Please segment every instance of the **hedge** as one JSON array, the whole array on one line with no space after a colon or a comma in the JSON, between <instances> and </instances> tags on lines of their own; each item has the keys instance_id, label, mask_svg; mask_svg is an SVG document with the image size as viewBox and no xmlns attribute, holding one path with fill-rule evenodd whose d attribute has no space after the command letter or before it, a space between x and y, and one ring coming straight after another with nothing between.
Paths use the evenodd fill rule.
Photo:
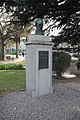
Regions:
<instances>
[{"instance_id":1,"label":"hedge","mask_svg":"<svg viewBox=\"0 0 80 120\"><path fill-rule=\"evenodd\" d=\"M9 63L5 64L0 64L0 70L12 70L10 69L15 70L13 69L23 70L24 69L22 64Z\"/></svg>"}]
</instances>

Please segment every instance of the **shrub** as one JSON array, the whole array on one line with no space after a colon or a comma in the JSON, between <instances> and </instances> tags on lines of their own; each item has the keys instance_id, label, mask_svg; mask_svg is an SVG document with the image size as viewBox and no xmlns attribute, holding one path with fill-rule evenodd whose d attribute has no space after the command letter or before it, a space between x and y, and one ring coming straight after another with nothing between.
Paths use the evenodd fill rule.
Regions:
<instances>
[{"instance_id":1,"label":"shrub","mask_svg":"<svg viewBox=\"0 0 80 120\"><path fill-rule=\"evenodd\" d=\"M12 55L16 55L16 52L14 51L12 51Z\"/></svg>"},{"instance_id":2,"label":"shrub","mask_svg":"<svg viewBox=\"0 0 80 120\"><path fill-rule=\"evenodd\" d=\"M58 76L61 76L61 73L64 72L65 72L65 70L69 67L70 67L71 56L67 53L63 52L53 52L53 58L52 56L53 60L52 62L53 64L53 71L55 71Z\"/></svg>"},{"instance_id":3,"label":"shrub","mask_svg":"<svg viewBox=\"0 0 80 120\"><path fill-rule=\"evenodd\" d=\"M5 68L5 64L0 64L0 70L4 70Z\"/></svg>"},{"instance_id":4,"label":"shrub","mask_svg":"<svg viewBox=\"0 0 80 120\"><path fill-rule=\"evenodd\" d=\"M22 64L19 64L9 63L7 64L0 64L0 70L6 70L17 69L21 70L24 69Z\"/></svg>"},{"instance_id":5,"label":"shrub","mask_svg":"<svg viewBox=\"0 0 80 120\"><path fill-rule=\"evenodd\" d=\"M11 49L8 53L11 55L16 55L16 51L14 51L12 50L11 52Z\"/></svg>"}]
</instances>

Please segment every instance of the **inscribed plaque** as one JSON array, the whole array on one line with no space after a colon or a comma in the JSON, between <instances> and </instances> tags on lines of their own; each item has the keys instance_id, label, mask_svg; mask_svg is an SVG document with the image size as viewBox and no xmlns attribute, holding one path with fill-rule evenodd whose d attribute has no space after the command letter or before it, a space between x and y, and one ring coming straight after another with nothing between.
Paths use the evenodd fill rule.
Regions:
<instances>
[{"instance_id":1,"label":"inscribed plaque","mask_svg":"<svg viewBox=\"0 0 80 120\"><path fill-rule=\"evenodd\" d=\"M39 69L45 69L49 67L49 51L39 51Z\"/></svg>"}]
</instances>

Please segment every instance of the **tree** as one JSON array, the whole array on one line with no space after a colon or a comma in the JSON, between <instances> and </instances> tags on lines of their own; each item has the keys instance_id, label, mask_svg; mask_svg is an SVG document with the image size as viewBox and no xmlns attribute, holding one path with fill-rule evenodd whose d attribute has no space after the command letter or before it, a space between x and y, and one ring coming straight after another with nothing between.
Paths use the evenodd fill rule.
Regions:
<instances>
[{"instance_id":1,"label":"tree","mask_svg":"<svg viewBox=\"0 0 80 120\"><path fill-rule=\"evenodd\" d=\"M9 39L8 41L11 40L15 42L16 44L16 58L18 58L18 45L20 42L21 29L21 25L20 27L17 23L15 24L11 24L8 30L9 36L8 40Z\"/></svg>"},{"instance_id":2,"label":"tree","mask_svg":"<svg viewBox=\"0 0 80 120\"><path fill-rule=\"evenodd\" d=\"M6 12L4 7L2 5L2 8L0 8L0 44L1 42L0 46L1 50L0 48L1 51L0 52L1 56L0 54L0 60L4 60L4 51L5 41L7 40L8 34L8 30L7 32L10 22L5 22L11 18Z\"/></svg>"},{"instance_id":3,"label":"tree","mask_svg":"<svg viewBox=\"0 0 80 120\"><path fill-rule=\"evenodd\" d=\"M79 0L74 1L76 0L40 0L42 1L36 0L4 0L2 1L1 2L1 7L4 3L4 7L5 7L7 12L12 12L15 18L17 15L18 19L19 21L20 19L20 22L24 23L24 24L30 21L33 21L36 17L40 16L38 17L44 17L45 15L45 18L54 20L60 23L58 24L60 25L64 25L69 22L72 15L78 13L76 12L80 11L80 4Z\"/></svg>"},{"instance_id":4,"label":"tree","mask_svg":"<svg viewBox=\"0 0 80 120\"><path fill-rule=\"evenodd\" d=\"M45 22L45 23L49 25L48 28L48 30L53 29L55 27L62 27L64 28L66 32L65 31L66 36L68 32L69 35L69 30L67 29L70 29L74 31L74 30L78 32L79 33L78 29L80 24L79 20L80 18L80 1L78 0L39 0L41 1L37 0L5 0L1 1L0 5L5 7L6 11L7 12L11 12L14 18L12 21L14 22L18 21L20 24L25 25L26 23L30 23L36 19L37 17L44 18ZM76 37L73 37L73 41L76 41L75 38ZM52 24L51 25L48 23L52 22ZM71 36L74 33L70 33ZM75 27L72 25L75 24Z\"/></svg>"},{"instance_id":5,"label":"tree","mask_svg":"<svg viewBox=\"0 0 80 120\"><path fill-rule=\"evenodd\" d=\"M0 45L1 49L1 60L4 60L4 49L5 43L4 43L7 38L8 35L6 29L7 25L2 26L1 24L0 26L0 34L1 46Z\"/></svg>"},{"instance_id":6,"label":"tree","mask_svg":"<svg viewBox=\"0 0 80 120\"><path fill-rule=\"evenodd\" d=\"M23 26L25 27L20 26L17 22L15 24L11 23L9 26L8 31L8 38L6 42L7 44L16 43L16 58L18 58L18 46L20 42L20 37L28 37L28 36L32 30L33 28L34 27L29 25L27 26Z\"/></svg>"},{"instance_id":7,"label":"tree","mask_svg":"<svg viewBox=\"0 0 80 120\"><path fill-rule=\"evenodd\" d=\"M80 43L80 21L79 23L80 19L79 21L80 17L77 13L76 17L74 14L71 19L71 20L62 30L59 34L57 38L58 38L58 41L55 41L59 43L59 42L62 43L66 42L68 44L74 48L76 47L78 52L79 55L79 53L80 49L79 51Z\"/></svg>"},{"instance_id":8,"label":"tree","mask_svg":"<svg viewBox=\"0 0 80 120\"><path fill-rule=\"evenodd\" d=\"M1 52L0 57L1 55L1 60L4 60L4 48L5 44L7 44L12 41L14 37L14 41L16 42L16 57L18 57L18 44L20 41L20 37L24 32L26 36L29 34L32 29L33 26L30 27L30 23L29 25L25 25L23 28L21 25L20 26L18 22L13 22L12 20L14 16L13 17L11 12L10 11L8 15L6 12L6 10L4 6L6 5L2 3L5 1L1 1L1 4L0 5L3 7L0 7L0 33L1 47ZM17 19L16 17L15 19ZM26 34L25 32L26 30Z\"/></svg>"}]
</instances>

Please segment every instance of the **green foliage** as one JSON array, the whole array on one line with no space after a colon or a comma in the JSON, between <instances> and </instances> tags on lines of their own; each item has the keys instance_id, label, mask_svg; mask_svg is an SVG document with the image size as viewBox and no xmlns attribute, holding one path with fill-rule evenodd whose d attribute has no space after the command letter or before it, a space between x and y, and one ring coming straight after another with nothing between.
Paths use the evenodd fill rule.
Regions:
<instances>
[{"instance_id":1,"label":"green foliage","mask_svg":"<svg viewBox=\"0 0 80 120\"><path fill-rule=\"evenodd\" d=\"M12 69L12 70L16 69L20 70L24 69L22 64L16 64L12 63L9 63L5 64L0 64L0 70L8 70Z\"/></svg>"},{"instance_id":2,"label":"green foliage","mask_svg":"<svg viewBox=\"0 0 80 120\"><path fill-rule=\"evenodd\" d=\"M80 0L1 0L0 4L2 12L3 11L4 11L3 7L4 7L7 13L11 13L9 12L13 13L8 15L15 16L10 18L12 18L11 22L15 24L15 23L19 23L20 25L24 25L32 23L36 18L41 17L39 18L44 18L45 23L48 25L47 29L45 29L45 32L48 31L47 35L55 27L59 28L57 27L63 28L61 33L60 34L60 41L59 43L67 42L67 43L72 45L72 46L76 44L80 43L79 41L80 35ZM50 21L52 24L49 25Z\"/></svg>"},{"instance_id":3,"label":"green foliage","mask_svg":"<svg viewBox=\"0 0 80 120\"><path fill-rule=\"evenodd\" d=\"M12 51L12 55L16 55L16 52L14 51Z\"/></svg>"},{"instance_id":4,"label":"green foliage","mask_svg":"<svg viewBox=\"0 0 80 120\"><path fill-rule=\"evenodd\" d=\"M9 54L14 55L16 55L16 51L9 51Z\"/></svg>"},{"instance_id":5,"label":"green foliage","mask_svg":"<svg viewBox=\"0 0 80 120\"><path fill-rule=\"evenodd\" d=\"M65 70L69 67L70 67L71 56L68 54L64 52L53 52L53 62L52 60L53 66L53 71L55 71L58 76L61 76L61 73L64 72L65 72Z\"/></svg>"}]
</instances>

